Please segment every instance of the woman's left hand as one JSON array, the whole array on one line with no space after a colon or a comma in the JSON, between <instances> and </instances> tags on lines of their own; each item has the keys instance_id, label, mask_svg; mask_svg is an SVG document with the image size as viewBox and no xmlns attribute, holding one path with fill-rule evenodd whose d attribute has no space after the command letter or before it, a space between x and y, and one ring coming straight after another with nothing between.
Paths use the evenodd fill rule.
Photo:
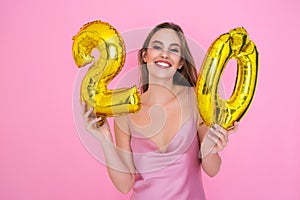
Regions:
<instances>
[{"instance_id":1,"label":"woman's left hand","mask_svg":"<svg viewBox=\"0 0 300 200\"><path fill-rule=\"evenodd\" d=\"M226 130L219 125L217 124L211 125L213 126L209 128L209 131L207 135L208 138L215 142L215 146L214 147L209 153L209 155L211 155L223 150L227 145L229 141L229 135L237 131L238 127L238 123L236 122L235 122L233 127L230 128Z\"/></svg>"}]
</instances>

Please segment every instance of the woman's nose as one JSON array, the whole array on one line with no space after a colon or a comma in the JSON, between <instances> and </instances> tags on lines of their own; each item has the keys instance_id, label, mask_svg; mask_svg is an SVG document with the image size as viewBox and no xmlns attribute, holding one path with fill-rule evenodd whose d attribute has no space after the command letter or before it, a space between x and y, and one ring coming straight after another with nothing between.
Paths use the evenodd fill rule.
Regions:
<instances>
[{"instance_id":1,"label":"woman's nose","mask_svg":"<svg viewBox=\"0 0 300 200\"><path fill-rule=\"evenodd\" d=\"M168 58L169 56L169 51L168 50L162 49L161 53L161 57L164 58Z\"/></svg>"}]
</instances>

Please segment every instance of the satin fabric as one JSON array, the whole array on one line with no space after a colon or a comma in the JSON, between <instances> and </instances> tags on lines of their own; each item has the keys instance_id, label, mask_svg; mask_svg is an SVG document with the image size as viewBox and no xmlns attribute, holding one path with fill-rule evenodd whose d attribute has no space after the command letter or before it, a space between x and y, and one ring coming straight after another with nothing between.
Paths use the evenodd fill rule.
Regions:
<instances>
[{"instance_id":1,"label":"satin fabric","mask_svg":"<svg viewBox=\"0 0 300 200\"><path fill-rule=\"evenodd\" d=\"M206 200L202 182L200 165L200 161L198 156L199 150L199 140L197 134L197 126L193 117L189 117L191 118L185 122L168 145L165 152L160 152L155 143L148 138L133 129L132 121L129 122L131 134L131 146L135 165L137 173L133 189L132 200Z\"/></svg>"}]
</instances>

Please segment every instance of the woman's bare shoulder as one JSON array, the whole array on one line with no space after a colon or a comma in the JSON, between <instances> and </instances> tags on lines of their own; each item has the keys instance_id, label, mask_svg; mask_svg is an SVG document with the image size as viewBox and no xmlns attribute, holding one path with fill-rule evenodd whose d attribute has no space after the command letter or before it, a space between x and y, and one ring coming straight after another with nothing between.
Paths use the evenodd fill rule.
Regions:
<instances>
[{"instance_id":1,"label":"woman's bare shoulder","mask_svg":"<svg viewBox=\"0 0 300 200\"><path fill-rule=\"evenodd\" d=\"M175 90L175 92L174 90L175 94L179 97L180 96L186 96L186 98L188 94L190 89L191 89L191 87L179 85L176 85Z\"/></svg>"}]
</instances>

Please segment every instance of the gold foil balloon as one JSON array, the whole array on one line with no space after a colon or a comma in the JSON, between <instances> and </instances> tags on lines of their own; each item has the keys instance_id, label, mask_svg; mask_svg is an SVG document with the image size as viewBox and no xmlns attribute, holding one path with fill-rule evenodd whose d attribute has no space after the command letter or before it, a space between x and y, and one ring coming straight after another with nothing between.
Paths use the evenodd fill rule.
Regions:
<instances>
[{"instance_id":1,"label":"gold foil balloon","mask_svg":"<svg viewBox=\"0 0 300 200\"><path fill-rule=\"evenodd\" d=\"M249 107L255 91L257 81L258 65L258 54L256 46L249 38L248 34L244 28L237 28L218 37L211 45L203 62L197 82L196 91L198 100L198 104L201 116L206 124L209 125L216 123L220 125L224 128L228 128L232 126L235 121L238 121L242 118ZM219 94L218 91L219 82L226 64L231 59L237 59L237 74L235 86L231 97L227 100L222 99Z\"/></svg>"},{"instance_id":2,"label":"gold foil balloon","mask_svg":"<svg viewBox=\"0 0 300 200\"><path fill-rule=\"evenodd\" d=\"M92 55L92 51L96 48L99 50L100 54L98 59L91 66L83 79L81 87L81 101L86 101L88 106L94 106L94 111L97 116L108 117L116 116L138 111L140 107L140 95L136 86L129 88L125 88L113 90L106 89L108 84L121 70L124 64L126 54L123 40L117 30L107 23L100 21L94 21L84 25L73 39L74 40L72 49L74 61L78 67L82 67L94 61L94 57Z\"/></svg>"}]
</instances>

